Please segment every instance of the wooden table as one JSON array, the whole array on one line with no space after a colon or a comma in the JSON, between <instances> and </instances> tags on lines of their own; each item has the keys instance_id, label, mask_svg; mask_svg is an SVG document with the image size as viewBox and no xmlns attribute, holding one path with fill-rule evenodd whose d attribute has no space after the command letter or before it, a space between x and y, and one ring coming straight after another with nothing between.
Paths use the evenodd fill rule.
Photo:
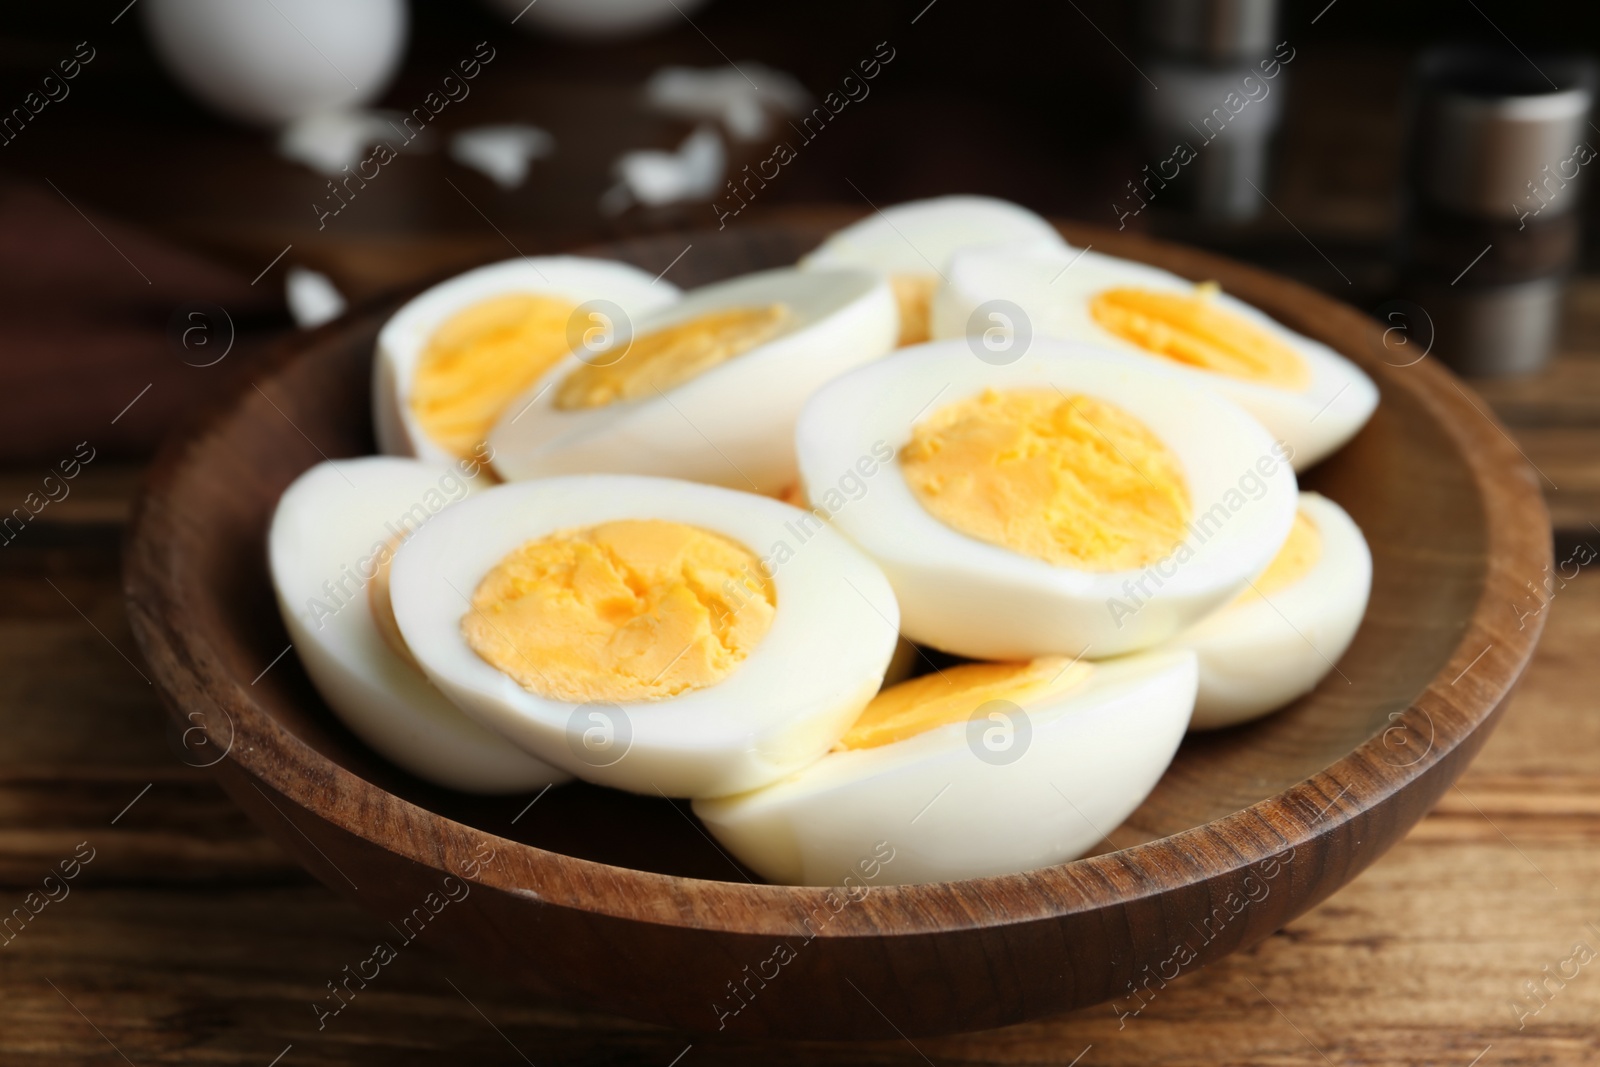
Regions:
<instances>
[{"instance_id":1,"label":"wooden table","mask_svg":"<svg viewBox=\"0 0 1600 1067\"><path fill-rule=\"evenodd\" d=\"M1548 973L1574 970L1574 943L1599 946L1600 718L1591 713L1600 625L1600 574L1587 567L1553 599L1542 649L1504 723L1460 785L1408 838L1346 889L1257 948L1175 981L1136 1015L1120 1018L1111 1005L993 1033L865 1046L730 1043L535 1003L418 944L320 1032L311 1005L346 964L364 958L388 928L304 875L199 772L176 760L123 618L117 573L119 531L136 471L90 465L67 500L52 506L0 554L0 739L0 915L33 900L39 914L0 936L0 1063L190 1064L280 1064L627 1063L705 1067L714 1063L1027 1063L1134 1064L1472 1064L1590 1063L1600 1049L1600 961L1562 985ZM5 500L25 492L32 475L0 478ZM1527 992L1527 981L1548 983L1543 1006ZM66 860L76 879L45 881Z\"/></svg>"}]
</instances>

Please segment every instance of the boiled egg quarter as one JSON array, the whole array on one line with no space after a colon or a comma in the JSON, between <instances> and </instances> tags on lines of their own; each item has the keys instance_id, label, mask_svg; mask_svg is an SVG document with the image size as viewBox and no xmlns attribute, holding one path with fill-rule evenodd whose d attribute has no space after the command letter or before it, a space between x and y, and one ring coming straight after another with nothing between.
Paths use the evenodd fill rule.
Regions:
<instances>
[{"instance_id":1,"label":"boiled egg quarter","mask_svg":"<svg viewBox=\"0 0 1600 1067\"><path fill-rule=\"evenodd\" d=\"M1251 413L1291 449L1296 470L1306 469L1343 445L1366 423L1377 403L1377 389L1368 376L1331 348L1291 331L1260 311L1206 283L1197 284L1158 268L1087 250L1032 246L973 248L954 255L934 305L932 331L939 338L963 336L995 314L1010 314L1006 304L1019 310L1032 334L1084 342L1153 361L1191 381L1218 390Z\"/></svg>"},{"instance_id":2,"label":"boiled egg quarter","mask_svg":"<svg viewBox=\"0 0 1600 1067\"><path fill-rule=\"evenodd\" d=\"M676 287L624 263L580 257L556 256L515 259L472 270L431 288L404 305L382 328L376 346L373 389L374 423L381 452L446 462L472 455L509 403L575 346L612 333L626 320L671 305L680 295Z\"/></svg>"},{"instance_id":3,"label":"boiled egg quarter","mask_svg":"<svg viewBox=\"0 0 1600 1067\"><path fill-rule=\"evenodd\" d=\"M568 775L531 756L465 716L428 681L401 640L388 607L389 565L398 546L450 506L476 492L487 476L475 463L435 464L390 457L369 457L322 463L299 477L284 493L275 512L268 539L270 568L282 616L294 647L314 685L342 721L366 743L400 767L434 783L469 792L508 794L566 780Z\"/></svg>"},{"instance_id":4,"label":"boiled egg quarter","mask_svg":"<svg viewBox=\"0 0 1600 1067\"><path fill-rule=\"evenodd\" d=\"M398 629L432 681L469 715L526 750L591 782L650 795L690 797L730 794L765 785L817 759L845 732L880 686L897 641L898 610L890 587L876 565L818 517L771 499L706 485L634 476L588 475L505 484L477 495L434 519L397 552L390 585Z\"/></svg>"},{"instance_id":5,"label":"boiled egg quarter","mask_svg":"<svg viewBox=\"0 0 1600 1067\"><path fill-rule=\"evenodd\" d=\"M837 747L815 763L766 788L732 797L695 801L693 809L714 837L735 856L769 881L786 884L847 885L865 860L884 859L874 884L933 882L1011 873L1067 861L1095 848L1143 802L1171 761L1185 730L1196 691L1196 664L1190 652L1159 651L1096 664L1057 657L1021 663L971 663L912 679L880 693Z\"/></svg>"},{"instance_id":6,"label":"boiled egg quarter","mask_svg":"<svg viewBox=\"0 0 1600 1067\"><path fill-rule=\"evenodd\" d=\"M805 269L853 267L877 270L888 276L900 313L899 346L929 341L929 314L933 294L939 288L952 253L967 247L985 244L1038 241L1050 246L1065 246L1056 229L1041 216L1008 201L982 196L953 195L899 204L869 215L833 234L800 262Z\"/></svg>"},{"instance_id":7,"label":"boiled egg quarter","mask_svg":"<svg viewBox=\"0 0 1600 1067\"><path fill-rule=\"evenodd\" d=\"M1036 339L1010 363L980 359L981 342L967 339L912 347L846 375L815 393L800 416L796 440L804 490L817 511L879 563L896 591L906 638L958 655L987 660L1021 660L1055 654L1101 658L1147 648L1169 639L1236 595L1272 558L1293 524L1297 485L1285 455L1260 424L1222 397L1147 365L1060 342Z\"/></svg>"},{"instance_id":8,"label":"boiled egg quarter","mask_svg":"<svg viewBox=\"0 0 1600 1067\"><path fill-rule=\"evenodd\" d=\"M767 494L779 493L796 479L792 430L803 400L825 382L891 350L897 326L896 309L886 284L878 275L858 270L807 271L779 268L696 289L671 307L633 321L631 332L592 350L582 348L562 361L513 405L491 435L496 468L508 481L562 474L605 472L667 476Z\"/></svg>"},{"instance_id":9,"label":"boiled egg quarter","mask_svg":"<svg viewBox=\"0 0 1600 1067\"><path fill-rule=\"evenodd\" d=\"M1360 529L1340 506L1317 493L1303 492L1292 531L1272 563L1231 602L1176 638L1170 647L1193 650L1199 661L1199 691L1191 727L1206 730L1244 722L1282 707L1313 689L1334 667L1351 642L1361 622L1371 590L1372 556Z\"/></svg>"}]
</instances>

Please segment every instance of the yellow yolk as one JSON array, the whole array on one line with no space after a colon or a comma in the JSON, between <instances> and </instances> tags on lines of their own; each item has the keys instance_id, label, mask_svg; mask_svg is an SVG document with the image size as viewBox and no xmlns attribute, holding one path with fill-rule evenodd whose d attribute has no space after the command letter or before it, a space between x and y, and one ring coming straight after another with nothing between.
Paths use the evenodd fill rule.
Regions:
<instances>
[{"instance_id":1,"label":"yellow yolk","mask_svg":"<svg viewBox=\"0 0 1600 1067\"><path fill-rule=\"evenodd\" d=\"M1304 510L1297 512L1289 536L1271 563L1236 599L1241 602L1268 596L1301 581L1316 565L1322 556L1322 538L1319 530Z\"/></svg>"},{"instance_id":2,"label":"yellow yolk","mask_svg":"<svg viewBox=\"0 0 1600 1067\"><path fill-rule=\"evenodd\" d=\"M1212 298L1219 291L1213 282L1197 286L1193 294L1116 287L1098 293L1089 301L1091 318L1112 334L1149 352L1184 364L1252 382L1300 392L1310 385L1309 371L1303 359L1289 346L1252 321L1215 305Z\"/></svg>"},{"instance_id":3,"label":"yellow yolk","mask_svg":"<svg viewBox=\"0 0 1600 1067\"><path fill-rule=\"evenodd\" d=\"M575 305L558 298L529 294L509 294L486 299L455 314L434 332L423 351L410 386L409 407L427 436L441 447L464 459L482 442L507 406L570 350L566 330Z\"/></svg>"},{"instance_id":4,"label":"yellow yolk","mask_svg":"<svg viewBox=\"0 0 1600 1067\"><path fill-rule=\"evenodd\" d=\"M890 286L899 311L900 327L897 345L901 347L926 342L931 339L930 321L932 300L940 282L939 276L932 274L896 274L889 277Z\"/></svg>"},{"instance_id":5,"label":"yellow yolk","mask_svg":"<svg viewBox=\"0 0 1600 1067\"><path fill-rule=\"evenodd\" d=\"M1093 571L1138 569L1163 557L1181 540L1192 509L1180 460L1140 421L1112 404L1084 395L1069 396L1053 390L988 391L939 409L915 427L910 441L900 452L901 469L915 497L934 517L963 534L1057 565Z\"/></svg>"},{"instance_id":6,"label":"yellow yolk","mask_svg":"<svg viewBox=\"0 0 1600 1067\"><path fill-rule=\"evenodd\" d=\"M836 749L863 749L894 743L949 723L969 721L977 710L991 701L1004 700L1024 707L1045 698L1057 696L1081 685L1093 669L1089 664L1051 656L1023 663L967 663L884 688L866 707L854 725L836 745Z\"/></svg>"},{"instance_id":7,"label":"yellow yolk","mask_svg":"<svg viewBox=\"0 0 1600 1067\"><path fill-rule=\"evenodd\" d=\"M720 534L661 520L623 520L552 534L526 543L503 558L480 582L461 624L465 640L479 656L535 694L552 700L633 702L661 699L717 684L733 672L765 636L775 616L776 592L756 555Z\"/></svg>"},{"instance_id":8,"label":"yellow yolk","mask_svg":"<svg viewBox=\"0 0 1600 1067\"><path fill-rule=\"evenodd\" d=\"M617 401L636 401L674 388L776 337L789 327L794 315L783 304L757 308L732 308L704 314L631 339L622 355L612 361L610 352L600 353L593 362L573 370L557 387L554 403L558 410L598 408Z\"/></svg>"},{"instance_id":9,"label":"yellow yolk","mask_svg":"<svg viewBox=\"0 0 1600 1067\"><path fill-rule=\"evenodd\" d=\"M387 541L386 551L379 556L377 568L367 587L369 603L375 626L384 642L395 654L420 672L421 667L401 634L393 610L390 581L390 569L394 554L404 539L398 536Z\"/></svg>"}]
</instances>

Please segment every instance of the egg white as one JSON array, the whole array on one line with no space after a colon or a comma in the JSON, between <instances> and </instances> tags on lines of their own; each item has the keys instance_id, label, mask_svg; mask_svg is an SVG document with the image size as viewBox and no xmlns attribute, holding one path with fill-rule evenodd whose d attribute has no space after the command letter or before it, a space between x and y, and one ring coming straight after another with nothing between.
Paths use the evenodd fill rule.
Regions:
<instances>
[{"instance_id":1,"label":"egg white","mask_svg":"<svg viewBox=\"0 0 1600 1067\"><path fill-rule=\"evenodd\" d=\"M857 270L803 272L778 268L695 289L669 308L633 321L636 336L722 309L783 303L798 319L788 331L655 396L632 402L620 401L589 409L561 410L554 405L558 384L587 360L600 363L610 355L568 356L511 406L490 437L496 468L508 481L561 474L601 472L667 476L772 495L793 484L796 474L792 445L793 426L804 398L829 379L889 352L898 333L898 312L886 283L874 274Z\"/></svg>"},{"instance_id":2,"label":"egg white","mask_svg":"<svg viewBox=\"0 0 1600 1067\"><path fill-rule=\"evenodd\" d=\"M1360 530L1342 507L1317 493L1300 493L1299 506L1315 525L1321 538L1321 554L1310 570L1297 581L1262 598L1227 604L1173 640L1168 647L1192 650L1199 659L1199 691L1190 728L1200 731L1238 724L1279 709L1312 690L1334 667L1351 643L1363 617L1371 589L1372 563L1370 551Z\"/></svg>"},{"instance_id":3,"label":"egg white","mask_svg":"<svg viewBox=\"0 0 1600 1067\"><path fill-rule=\"evenodd\" d=\"M1215 295L1215 304L1263 328L1295 350L1309 371L1310 385L1301 393L1188 366L1150 353L1102 328L1089 314L1089 301L1101 290L1122 286L1191 294L1196 283L1158 268L1088 250L1018 246L967 249L952 258L945 284L935 296L930 323L933 338L964 337L979 306L993 300L1011 301L1027 316L1033 335L1080 341L1132 356L1227 396L1262 422L1275 438L1288 442L1297 471L1306 469L1344 445L1369 419L1379 398L1375 384L1364 372L1331 348L1290 330L1254 307L1223 292Z\"/></svg>"},{"instance_id":4,"label":"egg white","mask_svg":"<svg viewBox=\"0 0 1600 1067\"><path fill-rule=\"evenodd\" d=\"M886 844L894 859L884 864L874 884L924 883L1011 873L1067 861L1095 848L1142 803L1170 763L1183 736L1195 695L1196 667L1192 653L1161 651L1101 663L1081 686L999 718L946 724L877 748L835 751L772 786L733 797L696 801L692 808L713 835L737 858L770 881L786 884L838 885ZM1001 760L988 760L977 755L989 730L999 730ZM1020 754L1008 763L1007 744Z\"/></svg>"},{"instance_id":5,"label":"egg white","mask_svg":"<svg viewBox=\"0 0 1600 1067\"><path fill-rule=\"evenodd\" d=\"M376 628L367 586L381 547L396 535L432 521L456 500L465 498L485 476L465 478L459 466L388 457L367 457L322 463L300 476L280 498L268 536L269 563L282 617L296 651L318 691L343 722L366 743L394 763L417 776L453 789L482 793L512 793L566 780L569 776L532 757L462 714L412 665L395 653Z\"/></svg>"},{"instance_id":6,"label":"egg white","mask_svg":"<svg viewBox=\"0 0 1600 1067\"><path fill-rule=\"evenodd\" d=\"M865 267L893 274L941 274L955 252L970 246L1035 240L1049 246L1065 247L1065 242L1046 219L1020 206L1001 199L969 195L951 195L899 204L873 213L829 236L819 247L801 259L800 264L805 269Z\"/></svg>"},{"instance_id":7,"label":"egg white","mask_svg":"<svg viewBox=\"0 0 1600 1067\"><path fill-rule=\"evenodd\" d=\"M773 500L712 486L638 476L590 475L505 484L491 489L439 516L402 547L392 567L391 589L396 617L404 637L433 682L469 715L534 754L589 781L649 795L688 797L722 795L759 787L814 760L840 738L878 689L894 650L899 616L892 591L878 568L844 538L799 510ZM481 579L509 553L531 539L563 530L623 519L656 519L686 524L726 536L772 562L777 612L765 637L724 681L668 699L605 706L596 720L587 706L537 696L479 657L463 639L460 622ZM581 745L590 726L608 731L608 763L586 757Z\"/></svg>"},{"instance_id":8,"label":"egg white","mask_svg":"<svg viewBox=\"0 0 1600 1067\"><path fill-rule=\"evenodd\" d=\"M1099 658L1147 648L1166 640L1231 598L1272 559L1293 523L1297 487L1293 470L1277 457L1268 433L1232 402L1139 362L1101 353L1086 346L1036 338L1016 363L995 366L978 359L965 339L913 346L832 382L808 401L796 430L802 482L809 493L832 484L877 442L889 442L897 454L861 497L836 509L832 522L882 566L899 600L905 637L956 654L989 660L1018 660L1053 654ZM958 533L923 508L905 481L897 456L917 421L944 406L985 390L1053 388L1105 399L1142 421L1177 457L1183 466L1195 515L1183 563L1171 557L1138 571L1092 572L1060 566ZM1239 492L1241 478L1249 481L1251 497Z\"/></svg>"},{"instance_id":9,"label":"egg white","mask_svg":"<svg viewBox=\"0 0 1600 1067\"><path fill-rule=\"evenodd\" d=\"M373 381L374 425L380 452L450 463L456 457L430 439L409 405L413 377L422 355L436 331L455 314L492 298L513 294L547 295L580 305L600 299L618 305L628 317L643 316L673 303L682 295L675 286L624 263L569 255L511 259L465 272L428 289L405 304L384 325L376 342Z\"/></svg>"}]
</instances>

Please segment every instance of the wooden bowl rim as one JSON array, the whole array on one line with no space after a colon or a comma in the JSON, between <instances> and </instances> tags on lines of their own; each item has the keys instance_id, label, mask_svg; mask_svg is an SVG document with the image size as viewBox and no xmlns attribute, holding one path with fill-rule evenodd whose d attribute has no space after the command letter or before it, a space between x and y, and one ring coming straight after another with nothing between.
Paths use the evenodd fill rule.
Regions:
<instances>
[{"instance_id":1,"label":"wooden bowl rim","mask_svg":"<svg viewBox=\"0 0 1600 1067\"><path fill-rule=\"evenodd\" d=\"M1372 355L1381 332L1376 321L1310 288L1209 252L1081 224L1060 223L1069 240L1147 261L1180 259L1202 275L1255 289L1275 287L1338 326L1317 333L1388 386L1408 391L1432 413L1467 465L1483 506L1487 535L1484 589L1448 662L1388 729L1426 730L1433 742L1422 758L1403 767L1384 757L1384 730L1301 783L1222 818L1137 846L1028 872L943 883L872 886L858 905L835 912L814 936L831 939L922 935L1044 920L1121 904L1248 869L1330 833L1429 773L1494 716L1532 656L1544 619L1514 633L1489 625L1489 615L1523 596L1523 582L1552 559L1548 513L1531 467L1498 421L1434 360L1397 370ZM448 818L390 793L320 754L256 704L244 682L228 673L208 638L176 625L181 597L164 536L172 518L168 496L199 445L247 402L255 384L368 324L385 310L342 320L285 341L250 374L170 436L150 468L132 516L125 552L125 591L132 625L164 703L179 721L199 699L226 710L234 731L229 758L247 774L330 825L425 867L454 875L485 841L513 862L480 869L473 881L549 904L628 921L765 936L792 935L797 919L839 900L834 889L717 881L619 867L536 848ZM1327 335L1366 336L1373 344L1354 352ZM406 829L381 838L369 832L368 823ZM615 257L618 242L577 252Z\"/></svg>"}]
</instances>

